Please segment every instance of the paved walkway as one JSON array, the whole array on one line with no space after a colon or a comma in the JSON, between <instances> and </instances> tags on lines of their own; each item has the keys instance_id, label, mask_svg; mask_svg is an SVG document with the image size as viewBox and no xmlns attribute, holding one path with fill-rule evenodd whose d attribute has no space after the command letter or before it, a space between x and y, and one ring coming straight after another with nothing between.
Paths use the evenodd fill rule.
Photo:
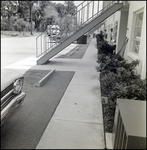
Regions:
<instances>
[{"instance_id":1,"label":"paved walkway","mask_svg":"<svg viewBox=\"0 0 147 150\"><path fill-rule=\"evenodd\" d=\"M105 149L104 140L103 121L101 100L100 83L98 79L98 74L96 70L97 48L95 47L96 39L94 38L90 43L84 56L82 59L72 59L58 58L54 57L48 64L44 65L35 65L30 69L44 69L53 70L53 69L65 71L75 71L75 74L71 81L60 102L45 131L36 148L37 149Z\"/></svg>"}]
</instances>

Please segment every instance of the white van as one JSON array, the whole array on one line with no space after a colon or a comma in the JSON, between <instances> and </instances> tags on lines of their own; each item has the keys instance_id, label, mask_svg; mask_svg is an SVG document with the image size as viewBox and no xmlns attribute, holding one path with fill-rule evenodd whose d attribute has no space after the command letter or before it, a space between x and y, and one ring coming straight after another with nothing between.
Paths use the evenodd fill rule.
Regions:
<instances>
[{"instance_id":1,"label":"white van","mask_svg":"<svg viewBox=\"0 0 147 150\"><path fill-rule=\"evenodd\" d=\"M58 39L60 36L60 32L59 28L60 30L59 25L48 25L47 28L47 32L48 36L57 36Z\"/></svg>"}]
</instances>

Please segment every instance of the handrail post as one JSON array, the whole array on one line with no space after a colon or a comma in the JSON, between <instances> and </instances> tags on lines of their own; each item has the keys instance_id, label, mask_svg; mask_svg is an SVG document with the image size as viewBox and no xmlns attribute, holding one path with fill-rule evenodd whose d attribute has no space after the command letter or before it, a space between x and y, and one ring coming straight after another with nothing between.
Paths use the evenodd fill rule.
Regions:
<instances>
[{"instance_id":1,"label":"handrail post","mask_svg":"<svg viewBox=\"0 0 147 150\"><path fill-rule=\"evenodd\" d=\"M47 43L46 40L46 36L44 34L43 38L44 42L44 49L46 50L47 49L46 44Z\"/></svg>"},{"instance_id":2,"label":"handrail post","mask_svg":"<svg viewBox=\"0 0 147 150\"><path fill-rule=\"evenodd\" d=\"M82 14L83 8L83 4L82 2L81 14L81 25L82 27L82 23L83 17L82 19L83 13Z\"/></svg>"},{"instance_id":3,"label":"handrail post","mask_svg":"<svg viewBox=\"0 0 147 150\"><path fill-rule=\"evenodd\" d=\"M77 32L77 13L75 13L74 15L75 21L75 29ZM76 12L77 12L77 8L76 7Z\"/></svg>"},{"instance_id":4,"label":"handrail post","mask_svg":"<svg viewBox=\"0 0 147 150\"><path fill-rule=\"evenodd\" d=\"M92 12L92 18L94 14L94 2L93 0Z\"/></svg>"},{"instance_id":5,"label":"handrail post","mask_svg":"<svg viewBox=\"0 0 147 150\"><path fill-rule=\"evenodd\" d=\"M97 12L98 14L99 10L99 2L98 0Z\"/></svg>"},{"instance_id":6,"label":"handrail post","mask_svg":"<svg viewBox=\"0 0 147 150\"><path fill-rule=\"evenodd\" d=\"M79 11L79 22L80 20L80 9Z\"/></svg>"},{"instance_id":7,"label":"handrail post","mask_svg":"<svg viewBox=\"0 0 147 150\"><path fill-rule=\"evenodd\" d=\"M42 34L41 36L41 54L42 52Z\"/></svg>"},{"instance_id":8,"label":"handrail post","mask_svg":"<svg viewBox=\"0 0 147 150\"><path fill-rule=\"evenodd\" d=\"M84 21L85 11L85 7L83 7L83 16L82 14L83 18L83 23L84 25Z\"/></svg>"},{"instance_id":9,"label":"handrail post","mask_svg":"<svg viewBox=\"0 0 147 150\"><path fill-rule=\"evenodd\" d=\"M89 18L89 4L87 0L87 21Z\"/></svg>"},{"instance_id":10,"label":"handrail post","mask_svg":"<svg viewBox=\"0 0 147 150\"><path fill-rule=\"evenodd\" d=\"M38 56L38 51L37 42L38 44L37 39L39 38L36 38L36 59Z\"/></svg>"}]
</instances>

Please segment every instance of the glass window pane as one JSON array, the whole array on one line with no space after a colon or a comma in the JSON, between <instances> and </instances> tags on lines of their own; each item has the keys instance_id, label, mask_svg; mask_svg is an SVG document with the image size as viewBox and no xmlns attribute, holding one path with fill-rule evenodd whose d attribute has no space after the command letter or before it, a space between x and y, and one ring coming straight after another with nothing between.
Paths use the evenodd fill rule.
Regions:
<instances>
[{"instance_id":1,"label":"glass window pane","mask_svg":"<svg viewBox=\"0 0 147 150\"><path fill-rule=\"evenodd\" d=\"M144 13L139 13L141 14L137 14L136 19L136 26L142 26L143 14Z\"/></svg>"},{"instance_id":2,"label":"glass window pane","mask_svg":"<svg viewBox=\"0 0 147 150\"><path fill-rule=\"evenodd\" d=\"M143 16L143 12L136 14L135 18L136 17L135 21L136 19L134 26L135 24L134 29L134 36L133 47L133 51L138 54L139 52L140 43L141 33L142 26Z\"/></svg>"},{"instance_id":3,"label":"glass window pane","mask_svg":"<svg viewBox=\"0 0 147 150\"><path fill-rule=\"evenodd\" d=\"M141 27L135 28L135 29L134 33L135 31L134 35L135 40L136 39L140 39L141 35Z\"/></svg>"},{"instance_id":4,"label":"glass window pane","mask_svg":"<svg viewBox=\"0 0 147 150\"><path fill-rule=\"evenodd\" d=\"M134 49L133 47L134 51L135 52L138 54L139 53L140 41L135 41L134 39Z\"/></svg>"},{"instance_id":5,"label":"glass window pane","mask_svg":"<svg viewBox=\"0 0 147 150\"><path fill-rule=\"evenodd\" d=\"M114 28L113 37L113 41L116 42L117 34L118 23L117 20L114 24Z\"/></svg>"}]
</instances>

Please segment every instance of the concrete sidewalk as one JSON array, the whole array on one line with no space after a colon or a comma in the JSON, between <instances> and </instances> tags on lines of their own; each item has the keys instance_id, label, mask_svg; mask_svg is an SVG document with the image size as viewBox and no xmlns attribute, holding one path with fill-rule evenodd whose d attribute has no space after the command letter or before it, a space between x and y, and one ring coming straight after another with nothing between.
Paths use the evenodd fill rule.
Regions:
<instances>
[{"instance_id":1,"label":"concrete sidewalk","mask_svg":"<svg viewBox=\"0 0 147 150\"><path fill-rule=\"evenodd\" d=\"M75 74L72 79L59 104L57 107L55 112L39 142L36 149L105 149L104 138L102 110L101 100L100 83L98 79L99 75L97 71L96 72L97 48L95 47L96 41L95 37L91 41L83 58L81 59L70 59L60 58L54 57L48 64L44 65L34 65L31 69L55 70L53 69L64 71L75 71Z\"/></svg>"}]
</instances>

